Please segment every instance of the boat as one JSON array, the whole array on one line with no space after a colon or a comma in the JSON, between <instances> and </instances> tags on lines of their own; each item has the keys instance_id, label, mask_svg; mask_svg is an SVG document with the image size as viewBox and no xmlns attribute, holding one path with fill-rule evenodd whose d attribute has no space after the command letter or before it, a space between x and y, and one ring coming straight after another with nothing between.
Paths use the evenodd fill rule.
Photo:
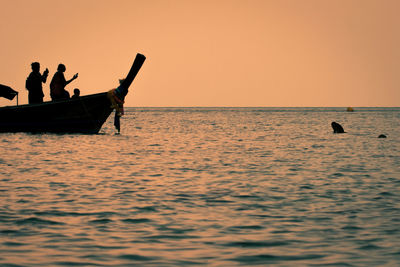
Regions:
<instances>
[{"instance_id":1,"label":"boat","mask_svg":"<svg viewBox=\"0 0 400 267\"><path fill-rule=\"evenodd\" d=\"M0 110L0 132L19 132L42 133L70 133L97 134L100 130L102 126L115 108L110 97L110 91L62 100L44 102L37 104L31 104L1 107ZM138 53L128 74L121 84L119 88L123 91L122 98L128 93L128 89L133 81L145 60L145 56ZM119 133L119 115L116 111L115 124ZM8 95L9 100L12 96Z\"/></svg>"}]
</instances>

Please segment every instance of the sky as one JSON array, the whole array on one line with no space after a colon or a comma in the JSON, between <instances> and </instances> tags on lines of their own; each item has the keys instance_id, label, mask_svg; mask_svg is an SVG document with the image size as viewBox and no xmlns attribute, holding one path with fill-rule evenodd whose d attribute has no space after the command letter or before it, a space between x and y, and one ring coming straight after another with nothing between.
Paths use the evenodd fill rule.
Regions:
<instances>
[{"instance_id":1,"label":"sky","mask_svg":"<svg viewBox=\"0 0 400 267\"><path fill-rule=\"evenodd\" d=\"M119 85L118 80L126 75L137 53L143 53L147 59L132 85L125 100L128 107L189 107L193 106L276 107L315 107L400 106L400 1L396 0L148 0L12 0L0 0L0 33L1 39L0 62L0 83L19 91L19 104L28 103L25 81L31 70L30 64L35 61L41 62L41 72L47 67L50 72L48 80L44 87L45 101L49 100L49 85L59 63L66 64L65 78L70 79L76 72L80 77L65 88L72 94L74 88L79 88L82 95L104 92ZM0 106L16 104L7 100L0 100Z\"/></svg>"}]
</instances>

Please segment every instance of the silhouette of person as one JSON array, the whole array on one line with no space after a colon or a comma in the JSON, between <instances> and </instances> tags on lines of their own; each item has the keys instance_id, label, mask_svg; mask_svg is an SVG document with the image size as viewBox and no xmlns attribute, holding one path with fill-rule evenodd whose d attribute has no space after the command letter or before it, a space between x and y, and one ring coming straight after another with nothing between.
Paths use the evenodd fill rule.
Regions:
<instances>
[{"instance_id":1,"label":"silhouette of person","mask_svg":"<svg viewBox=\"0 0 400 267\"><path fill-rule=\"evenodd\" d=\"M74 91L74 96L73 94L72 98L79 98L80 94L80 90L77 88L75 88Z\"/></svg>"},{"instance_id":2,"label":"silhouette of person","mask_svg":"<svg viewBox=\"0 0 400 267\"><path fill-rule=\"evenodd\" d=\"M47 68L46 69L43 73L43 76L40 72L40 63L34 61L31 65L32 71L26 80L26 88L28 91L28 98L29 104L38 103L42 103L43 101L44 93L43 95L42 83L46 83L47 77L49 72Z\"/></svg>"},{"instance_id":3,"label":"silhouette of person","mask_svg":"<svg viewBox=\"0 0 400 267\"><path fill-rule=\"evenodd\" d=\"M65 86L67 85L78 77L78 73L75 74L71 79L67 81L64 76L64 71L65 73L66 68L64 64L59 64L57 70L57 71L54 75L50 84L50 93L52 100L64 99L68 99L70 96L69 92L65 90Z\"/></svg>"}]
</instances>

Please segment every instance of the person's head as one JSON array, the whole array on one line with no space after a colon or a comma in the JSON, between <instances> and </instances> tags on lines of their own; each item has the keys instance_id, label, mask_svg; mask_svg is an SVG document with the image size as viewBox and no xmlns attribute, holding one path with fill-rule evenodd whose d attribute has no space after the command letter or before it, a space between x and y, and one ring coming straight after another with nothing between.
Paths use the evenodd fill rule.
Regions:
<instances>
[{"instance_id":1,"label":"person's head","mask_svg":"<svg viewBox=\"0 0 400 267\"><path fill-rule=\"evenodd\" d=\"M79 96L80 94L80 90L77 88L74 89L74 94L75 96Z\"/></svg>"},{"instance_id":2,"label":"person's head","mask_svg":"<svg viewBox=\"0 0 400 267\"><path fill-rule=\"evenodd\" d=\"M59 64L57 70L57 71L64 72L66 69L65 65L63 64Z\"/></svg>"},{"instance_id":3,"label":"person's head","mask_svg":"<svg viewBox=\"0 0 400 267\"><path fill-rule=\"evenodd\" d=\"M40 63L38 62L33 62L31 65L32 71L39 72L40 70Z\"/></svg>"}]
</instances>

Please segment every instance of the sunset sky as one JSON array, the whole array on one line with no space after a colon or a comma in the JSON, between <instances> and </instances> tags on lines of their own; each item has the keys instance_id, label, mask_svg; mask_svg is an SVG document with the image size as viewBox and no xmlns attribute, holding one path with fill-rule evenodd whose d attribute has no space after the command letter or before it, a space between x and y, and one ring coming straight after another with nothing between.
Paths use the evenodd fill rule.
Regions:
<instances>
[{"instance_id":1,"label":"sunset sky","mask_svg":"<svg viewBox=\"0 0 400 267\"><path fill-rule=\"evenodd\" d=\"M25 80L31 70L30 64L35 61L41 62L41 72L47 67L50 71L48 82L44 86L45 100L49 100L49 83L59 63L64 63L67 68L65 75L68 80L78 71L79 78L66 87L71 94L74 88L79 88L82 95L106 91L116 86L119 79L126 75L137 52L144 54L147 59L132 86L126 100L126 106L345 106L400 106L400 1L396 0L186 0L18 0L0 0L0 25L1 47L0 83L10 86L20 92L19 103L24 104L28 103ZM4 100L0 100L0 106L15 104Z\"/></svg>"}]
</instances>

